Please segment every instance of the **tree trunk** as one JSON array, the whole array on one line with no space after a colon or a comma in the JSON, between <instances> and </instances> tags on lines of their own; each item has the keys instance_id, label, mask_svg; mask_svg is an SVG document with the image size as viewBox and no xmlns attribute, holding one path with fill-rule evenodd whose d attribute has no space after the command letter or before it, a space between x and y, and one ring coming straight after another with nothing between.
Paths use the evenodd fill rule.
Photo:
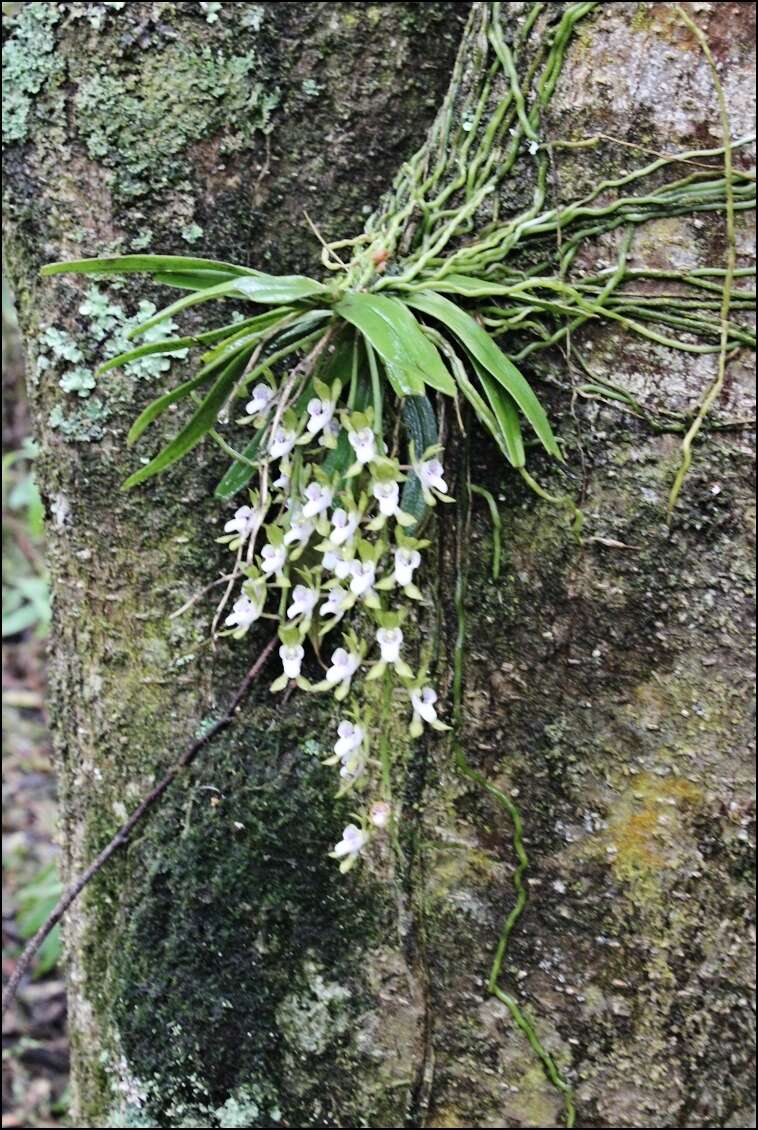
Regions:
<instances>
[{"instance_id":1,"label":"tree trunk","mask_svg":"<svg viewBox=\"0 0 758 1130\"><path fill-rule=\"evenodd\" d=\"M209 446L128 496L117 489L136 462L123 439L136 410L155 395L159 365L90 381L105 337L122 331L136 308L132 284L38 281L37 268L46 260L149 248L236 259L280 273L313 267L319 250L302 221L306 209L327 239L355 234L401 162L420 142L448 82L467 4L138 4L24 5L9 41L8 259L29 351L29 385L39 442L54 594L51 703L60 766L65 873L77 874L197 731L217 717L252 657L252 645L207 647L211 594L177 619L169 615L217 575L220 512L210 493L225 464ZM468 539L448 512L438 518L438 600L419 627L437 633L448 669L457 627L453 595L462 559L467 571L464 743L469 761L492 783L519 799L531 863L529 903L504 973L563 1073L574 1082L580 1126L750 1126L749 773L750 453L743 430L709 430L670 528L664 510L681 440L611 404L571 396L565 362L527 371L550 399L588 522L580 542L557 511L513 479L494 446L474 435L471 476L498 498L505 556L499 582L490 580L491 530L487 508L475 502ZM513 897L511 829L493 795L454 771L447 740L429 740L408 759L402 861L381 850L344 879L326 856L344 811L320 762L335 720L331 705L301 695L284 706L261 688L234 729L212 745L71 913L66 924L75 1117L84 1125L560 1126L563 1102L506 1009L485 992L493 947ZM572 42L543 133L551 140L606 134L658 152L720 145L718 110L707 62L672 4L600 4ZM597 372L629 390L648 413L690 411L713 376L716 359L671 352L600 327L580 331ZM691 5L708 35L727 90L735 137L752 129L752 5ZM634 243L635 265L657 267L723 262L723 215L649 223ZM566 199L638 162L638 154L609 143L598 150L555 150L552 192ZM745 355L732 362L716 419L747 418L753 403ZM463 90L484 67L475 7L461 47ZM612 236L594 250L596 265L616 259ZM749 263L750 232L740 221L738 252ZM503 205L525 189L517 176L503 189ZM529 5L503 5L516 24Z\"/></svg>"}]
</instances>

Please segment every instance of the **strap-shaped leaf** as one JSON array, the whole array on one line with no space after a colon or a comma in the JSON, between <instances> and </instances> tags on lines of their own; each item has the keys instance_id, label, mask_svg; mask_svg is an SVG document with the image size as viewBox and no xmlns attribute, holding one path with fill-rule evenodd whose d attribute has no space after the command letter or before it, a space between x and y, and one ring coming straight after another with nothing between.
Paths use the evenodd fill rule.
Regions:
<instances>
[{"instance_id":1,"label":"strap-shaped leaf","mask_svg":"<svg viewBox=\"0 0 758 1130\"><path fill-rule=\"evenodd\" d=\"M232 355L214 359L203 366L194 377L150 403L133 423L127 436L127 443L130 447L142 434L146 428L172 404L191 394L229 364L235 358L242 354L246 362L252 352L252 346L248 341L239 345Z\"/></svg>"},{"instance_id":2,"label":"strap-shaped leaf","mask_svg":"<svg viewBox=\"0 0 758 1130\"><path fill-rule=\"evenodd\" d=\"M275 276L264 274L258 274L254 276L246 278L239 283L239 292L253 301L265 304L281 304L297 302L328 293L328 287L308 277L296 275L286 276Z\"/></svg>"},{"instance_id":3,"label":"strap-shaped leaf","mask_svg":"<svg viewBox=\"0 0 758 1130\"><path fill-rule=\"evenodd\" d=\"M455 385L434 345L424 336L415 318L409 309L396 299L376 294L353 293L346 296L336 307L336 311L362 333L383 360L389 381L398 396L423 395L425 384L451 396L455 396Z\"/></svg>"},{"instance_id":4,"label":"strap-shaped leaf","mask_svg":"<svg viewBox=\"0 0 758 1130\"><path fill-rule=\"evenodd\" d=\"M210 390L188 422L171 442L154 458L145 466L130 476L121 487L126 490L165 470L195 447L214 426L219 413L235 386L236 382L244 369L248 355L246 351L233 358L224 368Z\"/></svg>"},{"instance_id":5,"label":"strap-shaped leaf","mask_svg":"<svg viewBox=\"0 0 758 1130\"><path fill-rule=\"evenodd\" d=\"M431 404L426 396L415 396L406 398L403 405L403 420L409 439L413 444L415 458L420 459L426 449L438 443L438 431L436 418ZM415 472L410 472L403 486L400 505L402 510L416 518L416 527L422 521L428 510L424 497L421 482Z\"/></svg>"},{"instance_id":6,"label":"strap-shaped leaf","mask_svg":"<svg viewBox=\"0 0 758 1130\"><path fill-rule=\"evenodd\" d=\"M154 274L154 281L159 284L192 291L206 289L221 282L240 277L231 272L203 270L196 271L174 272L169 273L163 272Z\"/></svg>"},{"instance_id":7,"label":"strap-shaped leaf","mask_svg":"<svg viewBox=\"0 0 758 1130\"><path fill-rule=\"evenodd\" d=\"M130 255L55 262L42 267L41 274L46 276L63 273L114 274L138 272L149 273L206 270L239 276L255 276L257 271L235 264L203 258L165 255L136 255Z\"/></svg>"},{"instance_id":8,"label":"strap-shaped leaf","mask_svg":"<svg viewBox=\"0 0 758 1130\"><path fill-rule=\"evenodd\" d=\"M525 378L510 360L499 348L480 325L468 314L442 295L427 291L407 297L405 301L411 306L443 323L459 340L480 365L495 378L512 397L536 433L546 450L552 455L562 460L562 456L544 409Z\"/></svg>"},{"instance_id":9,"label":"strap-shaped leaf","mask_svg":"<svg viewBox=\"0 0 758 1130\"><path fill-rule=\"evenodd\" d=\"M254 468L249 465L245 460L252 461L256 456L265 432L265 426L257 430L255 434L242 451L243 460L234 460L216 487L214 494L218 499L228 500L245 487L255 472Z\"/></svg>"},{"instance_id":10,"label":"strap-shaped leaf","mask_svg":"<svg viewBox=\"0 0 758 1130\"><path fill-rule=\"evenodd\" d=\"M526 462L525 452L517 408L513 398L474 360L474 366L491 407L510 463L516 468L524 467Z\"/></svg>"},{"instance_id":11,"label":"strap-shaped leaf","mask_svg":"<svg viewBox=\"0 0 758 1130\"><path fill-rule=\"evenodd\" d=\"M242 278L235 278L190 294L177 300L131 331L128 336L133 339L159 323L178 314L194 305L218 298L245 298L258 303L276 305L296 302L325 292L326 288L313 280L300 276L280 276L259 275Z\"/></svg>"},{"instance_id":12,"label":"strap-shaped leaf","mask_svg":"<svg viewBox=\"0 0 758 1130\"><path fill-rule=\"evenodd\" d=\"M264 330L291 312L290 308L283 307L273 311L191 336L180 338L165 339L159 342L148 343L110 359L98 368L97 375L101 375L113 369L122 367L145 356L154 354L171 353L176 350L221 342L221 345L203 355L202 361L207 362L216 359L225 348L246 335Z\"/></svg>"},{"instance_id":13,"label":"strap-shaped leaf","mask_svg":"<svg viewBox=\"0 0 758 1130\"><path fill-rule=\"evenodd\" d=\"M170 354L178 350L189 348L198 343L199 338L185 337L183 338L175 338L146 344L112 358L102 364L96 371L96 375L102 375L116 368L121 368L143 357L158 354Z\"/></svg>"},{"instance_id":14,"label":"strap-shaped leaf","mask_svg":"<svg viewBox=\"0 0 758 1130\"><path fill-rule=\"evenodd\" d=\"M210 380L215 369L209 371L209 367L206 367L192 378L152 401L133 422L127 435L127 445L130 446L136 442L147 427L173 404L188 396L194 391Z\"/></svg>"}]
</instances>

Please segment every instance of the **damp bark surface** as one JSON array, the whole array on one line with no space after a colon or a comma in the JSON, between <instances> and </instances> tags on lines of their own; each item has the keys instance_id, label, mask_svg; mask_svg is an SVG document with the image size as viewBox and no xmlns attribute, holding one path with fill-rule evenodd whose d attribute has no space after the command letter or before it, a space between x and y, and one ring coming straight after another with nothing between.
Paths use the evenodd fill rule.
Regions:
<instances>
[{"instance_id":1,"label":"damp bark surface","mask_svg":"<svg viewBox=\"0 0 758 1130\"><path fill-rule=\"evenodd\" d=\"M6 255L25 335L54 593L51 705L62 784L61 841L69 877L93 857L181 749L220 713L265 636L208 647L212 594L176 619L171 614L219 573L221 514L211 492L226 463L205 446L162 477L125 496L118 486L140 460L123 442L129 423L167 375L175 382L186 360L90 379L108 337L126 331L146 294L135 285L37 278L45 260L146 249L235 259L278 273L321 270L305 209L328 239L356 234L404 159L421 143L445 91L462 35L463 85L482 63L464 4L25 4L7 33ZM671 527L664 511L680 443L616 407L571 396L571 372L559 356L526 373L549 403L588 522L579 542L559 512L513 480L495 447L474 432L472 478L495 494L503 527L503 573L491 581L492 532L486 507L475 498L467 547L464 743L471 764L517 799L525 819L531 898L503 973L576 1092L579 1126L752 1126L750 852L752 449L744 428L706 433ZM281 705L262 684L234 728L211 746L72 910L66 925L75 1120L89 1126L561 1126L562 1105L521 1033L485 989L493 948L513 895L511 829L492 797L454 771L447 739L430 739L408 756L402 858L380 848L344 879L326 856L345 815L323 760L336 719L333 705L301 696ZM672 4L601 4L574 39L544 128L551 139L606 134L660 151L721 143L709 70ZM648 410L693 408L717 364L593 328L581 332L597 372L629 390ZM734 136L752 130L753 8L745 4L695 4L728 90ZM724 261L723 217L647 224L635 244L636 266L697 265ZM437 632L448 667L457 628L452 601L461 532L446 511L436 527L435 601L419 616L418 633ZM610 144L595 151L564 151L555 164L553 193L570 197L635 160ZM732 362L716 419L745 419L755 410L747 353ZM753 233L739 220L739 266L752 262ZM594 249L598 267L614 261L615 242ZM504 5L515 27L526 6Z\"/></svg>"}]
</instances>

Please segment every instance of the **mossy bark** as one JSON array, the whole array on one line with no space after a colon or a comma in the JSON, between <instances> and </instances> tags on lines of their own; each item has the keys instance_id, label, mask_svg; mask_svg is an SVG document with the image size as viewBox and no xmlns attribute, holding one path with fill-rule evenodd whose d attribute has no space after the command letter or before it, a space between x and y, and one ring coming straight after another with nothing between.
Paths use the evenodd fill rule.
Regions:
<instances>
[{"instance_id":1,"label":"mossy bark","mask_svg":"<svg viewBox=\"0 0 758 1130\"><path fill-rule=\"evenodd\" d=\"M117 490L135 460L122 441L133 412L153 395L156 371L111 377L94 391L70 372L97 361L99 341L90 324L123 326L134 310L137 288L40 283L35 270L46 259L141 247L243 258L278 271L315 268L316 250L301 221L304 206L327 235L352 234L424 131L446 84L467 6L447 4L187 4L73 5L26 5L11 39L12 134L7 167L8 258L30 351L29 384L40 442L55 599L52 706L62 780L62 841L69 875L92 857L187 740L219 712L259 643L208 650L208 602L173 620L168 615L215 574L219 513L209 493L224 464L207 448L137 494ZM505 973L577 1093L580 1126L750 1125L748 879L750 451L743 430L708 432L671 528L663 518L678 442L612 407L572 399L560 358L535 378L567 443L588 522L580 544L559 514L512 480L496 451L477 437L471 474L499 499L505 548L501 580L489 580L491 532L485 507L474 506L468 552L465 744L470 762L517 797L526 822L532 897ZM298 699L277 707L262 688L232 732L210 748L68 918L67 934L76 1117L85 1125L560 1125L561 1106L521 1033L484 989L493 946L512 895L510 829L494 801L454 772L446 740L429 741L409 760L402 858L381 851L343 880L325 856L342 816L320 761L334 722L332 707ZM547 136L576 138L601 132L656 149L719 143L708 69L670 4L606 4L581 25L552 105ZM713 361L675 356L594 328L586 333L596 367L651 408L690 409L713 374ZM750 129L750 7L721 3L700 13L727 82L735 135ZM640 264L717 262L724 249L721 219L650 225L635 248ZM446 512L438 528L438 599L420 623L451 657L457 524ZM634 158L612 147L559 159L553 191L569 194ZM739 357L716 416L749 416L751 389ZM474 36L464 47L470 77L480 61ZM749 233L740 226L740 253L749 254Z\"/></svg>"}]
</instances>

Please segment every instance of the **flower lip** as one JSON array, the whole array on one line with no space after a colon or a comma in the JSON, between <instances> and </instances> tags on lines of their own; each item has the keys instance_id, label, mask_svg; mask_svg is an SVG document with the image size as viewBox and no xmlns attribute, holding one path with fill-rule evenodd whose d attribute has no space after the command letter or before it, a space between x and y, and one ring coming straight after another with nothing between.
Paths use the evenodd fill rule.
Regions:
<instances>
[{"instance_id":1,"label":"flower lip","mask_svg":"<svg viewBox=\"0 0 758 1130\"><path fill-rule=\"evenodd\" d=\"M268 543L261 549L261 567L263 572L280 574L286 561L286 551L283 545L278 547Z\"/></svg>"},{"instance_id":2,"label":"flower lip","mask_svg":"<svg viewBox=\"0 0 758 1130\"><path fill-rule=\"evenodd\" d=\"M399 489L399 485L396 481L386 482L376 482L373 484L372 491L374 497L379 503L380 513L385 516L392 516L398 511Z\"/></svg>"},{"instance_id":3,"label":"flower lip","mask_svg":"<svg viewBox=\"0 0 758 1130\"><path fill-rule=\"evenodd\" d=\"M395 664L399 658L403 640L403 631L399 628L380 628L376 633L377 642L379 643L382 661L389 664Z\"/></svg>"},{"instance_id":4,"label":"flower lip","mask_svg":"<svg viewBox=\"0 0 758 1130\"><path fill-rule=\"evenodd\" d=\"M369 812L369 818L371 823L376 827L382 829L386 827L389 822L391 815L391 807L387 802L379 801L373 804Z\"/></svg>"},{"instance_id":5,"label":"flower lip","mask_svg":"<svg viewBox=\"0 0 758 1130\"><path fill-rule=\"evenodd\" d=\"M290 679L295 679L299 677L303 658L305 653L302 644L292 645L282 644L278 652L281 659L285 676Z\"/></svg>"},{"instance_id":6,"label":"flower lip","mask_svg":"<svg viewBox=\"0 0 758 1130\"><path fill-rule=\"evenodd\" d=\"M272 459L277 459L289 454L296 442L297 436L294 430L279 427L270 439L269 448L269 454Z\"/></svg>"},{"instance_id":7,"label":"flower lip","mask_svg":"<svg viewBox=\"0 0 758 1130\"><path fill-rule=\"evenodd\" d=\"M341 858L351 855L357 855L365 845L367 841L367 837L365 833L354 824L351 823L344 828L341 840L336 844L332 854L337 858Z\"/></svg>"},{"instance_id":8,"label":"flower lip","mask_svg":"<svg viewBox=\"0 0 758 1130\"><path fill-rule=\"evenodd\" d=\"M312 518L324 512L331 505L333 494L332 489L315 482L311 482L305 490L305 496L307 500L303 507L302 512L305 518Z\"/></svg>"},{"instance_id":9,"label":"flower lip","mask_svg":"<svg viewBox=\"0 0 758 1130\"><path fill-rule=\"evenodd\" d=\"M357 512L353 511L348 513L345 509L340 507L334 510L332 517L332 530L330 534L330 540L334 545L339 546L343 544L350 539L358 526L359 516Z\"/></svg>"},{"instance_id":10,"label":"flower lip","mask_svg":"<svg viewBox=\"0 0 758 1130\"><path fill-rule=\"evenodd\" d=\"M237 509L232 519L226 522L224 528L225 532L235 532L244 537L248 536L254 529L258 518L258 514L256 510L249 506L244 506Z\"/></svg>"},{"instance_id":11,"label":"flower lip","mask_svg":"<svg viewBox=\"0 0 758 1130\"><path fill-rule=\"evenodd\" d=\"M248 415L253 416L257 415L269 407L274 398L275 393L267 384L259 383L253 389L253 398L246 404L246 411Z\"/></svg>"},{"instance_id":12,"label":"flower lip","mask_svg":"<svg viewBox=\"0 0 758 1130\"><path fill-rule=\"evenodd\" d=\"M341 760L345 760L362 745L364 737L364 732L361 726L344 720L338 725L338 739L334 747L334 752Z\"/></svg>"},{"instance_id":13,"label":"flower lip","mask_svg":"<svg viewBox=\"0 0 758 1130\"><path fill-rule=\"evenodd\" d=\"M292 602L287 610L287 618L292 619L301 615L309 616L313 610L318 600L318 591L301 584L297 584L292 591Z\"/></svg>"},{"instance_id":14,"label":"flower lip","mask_svg":"<svg viewBox=\"0 0 758 1130\"><path fill-rule=\"evenodd\" d=\"M373 432L370 428L366 427L355 431L350 431L348 434L349 441L354 449L359 463L363 464L371 462L376 457L376 438Z\"/></svg>"},{"instance_id":15,"label":"flower lip","mask_svg":"<svg viewBox=\"0 0 758 1130\"><path fill-rule=\"evenodd\" d=\"M306 427L308 432L313 435L316 434L331 421L334 413L334 406L331 401L323 400L319 398L312 398L307 405L307 410L309 417Z\"/></svg>"},{"instance_id":16,"label":"flower lip","mask_svg":"<svg viewBox=\"0 0 758 1130\"><path fill-rule=\"evenodd\" d=\"M342 612L344 603L348 596L348 591L338 585L328 591L327 596L327 601L320 607L319 612L322 617L329 616L338 615Z\"/></svg>"},{"instance_id":17,"label":"flower lip","mask_svg":"<svg viewBox=\"0 0 758 1130\"><path fill-rule=\"evenodd\" d=\"M435 708L435 704L438 700L438 696L434 689L428 686L411 692L411 700L414 713L419 716L428 723L433 723L437 718L437 712Z\"/></svg>"},{"instance_id":18,"label":"flower lip","mask_svg":"<svg viewBox=\"0 0 758 1130\"><path fill-rule=\"evenodd\" d=\"M243 628L247 628L261 616L261 608L253 602L247 595L243 594L236 599L231 612L226 618L224 622L228 625Z\"/></svg>"},{"instance_id":19,"label":"flower lip","mask_svg":"<svg viewBox=\"0 0 758 1130\"><path fill-rule=\"evenodd\" d=\"M394 577L397 584L404 587L412 583L413 574L415 570L421 564L421 556L418 550L410 550L403 548L397 548L394 553Z\"/></svg>"},{"instance_id":20,"label":"flower lip","mask_svg":"<svg viewBox=\"0 0 758 1130\"><path fill-rule=\"evenodd\" d=\"M444 468L441 462L434 457L433 459L422 461L414 465L414 469L426 490L435 489L443 494L447 494L447 486L444 476Z\"/></svg>"},{"instance_id":21,"label":"flower lip","mask_svg":"<svg viewBox=\"0 0 758 1130\"><path fill-rule=\"evenodd\" d=\"M332 654L332 665L327 671L325 677L330 684L345 682L349 683L360 664L360 657L340 646Z\"/></svg>"},{"instance_id":22,"label":"flower lip","mask_svg":"<svg viewBox=\"0 0 758 1130\"><path fill-rule=\"evenodd\" d=\"M350 589L353 594L359 596L364 595L372 588L375 578L375 564L371 562L352 561L350 568L350 573L352 577L350 584Z\"/></svg>"}]
</instances>

